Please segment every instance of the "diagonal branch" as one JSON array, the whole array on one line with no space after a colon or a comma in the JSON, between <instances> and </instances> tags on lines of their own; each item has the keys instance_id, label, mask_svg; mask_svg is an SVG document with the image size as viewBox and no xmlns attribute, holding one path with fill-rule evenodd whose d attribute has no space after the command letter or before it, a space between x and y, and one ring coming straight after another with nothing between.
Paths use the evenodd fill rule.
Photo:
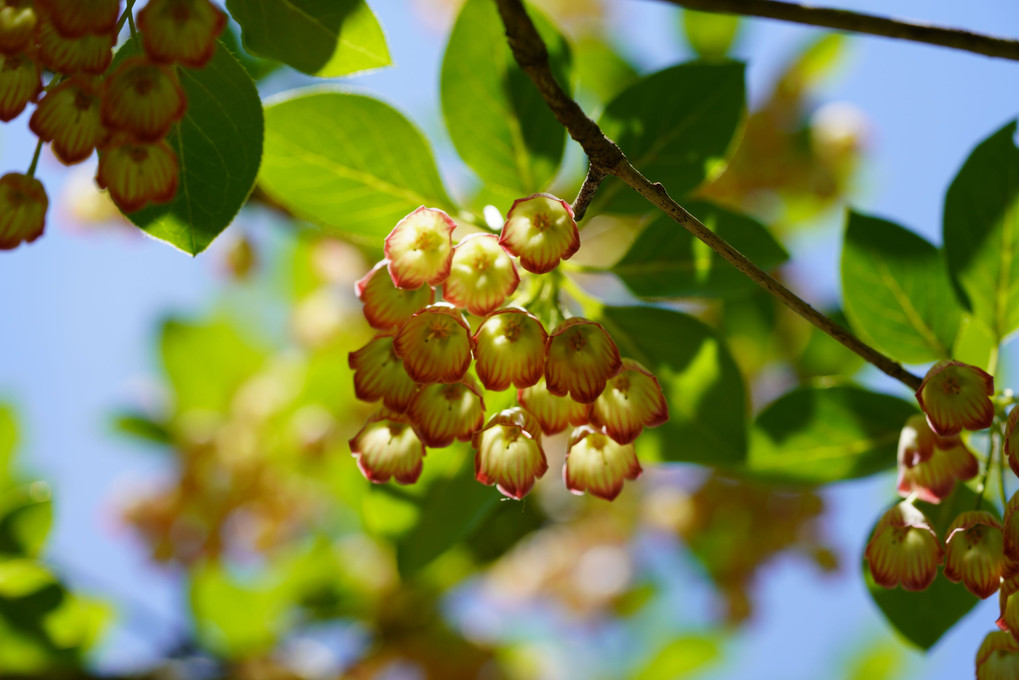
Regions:
<instances>
[{"instance_id":1,"label":"diagonal branch","mask_svg":"<svg viewBox=\"0 0 1019 680\"><path fill-rule=\"evenodd\" d=\"M661 0L686 8L706 12L734 14L767 18L845 31L886 37L941 46L1009 60L1019 60L1019 41L976 33L969 31L887 18L840 9L814 7L773 0Z\"/></svg>"},{"instance_id":2,"label":"diagonal branch","mask_svg":"<svg viewBox=\"0 0 1019 680\"><path fill-rule=\"evenodd\" d=\"M705 226L670 197L662 185L648 180L631 164L620 149L557 83L550 69L547 49L520 0L495 0L506 31L507 39L516 61L535 84L551 110L573 139L579 143L587 155L594 174L602 172L618 177L652 204L667 214L743 273L812 324L885 373L914 390L919 388L922 379L903 368L899 363L874 349L812 307Z\"/></svg>"}]
</instances>

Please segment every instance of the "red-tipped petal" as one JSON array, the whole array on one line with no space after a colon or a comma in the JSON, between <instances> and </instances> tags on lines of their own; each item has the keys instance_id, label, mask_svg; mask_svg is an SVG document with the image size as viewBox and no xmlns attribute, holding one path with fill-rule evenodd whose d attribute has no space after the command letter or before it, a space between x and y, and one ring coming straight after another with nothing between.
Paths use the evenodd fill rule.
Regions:
<instances>
[{"instance_id":1,"label":"red-tipped petal","mask_svg":"<svg viewBox=\"0 0 1019 680\"><path fill-rule=\"evenodd\" d=\"M496 236L491 234L471 234L464 238L454 247L450 273L443 285L444 300L477 316L484 316L498 309L516 289L519 283L519 277L512 259L500 245Z\"/></svg>"},{"instance_id":2,"label":"red-tipped petal","mask_svg":"<svg viewBox=\"0 0 1019 680\"><path fill-rule=\"evenodd\" d=\"M381 399L386 407L394 411L401 412L406 410L418 386L405 371L401 360L397 357L393 347L393 336L381 335L375 337L363 347L348 356L348 365L354 372L355 396L361 400L371 402Z\"/></svg>"},{"instance_id":3,"label":"red-tipped petal","mask_svg":"<svg viewBox=\"0 0 1019 680\"><path fill-rule=\"evenodd\" d=\"M943 361L936 364L929 370L915 396L931 427L936 433L943 436L955 434L963 430L979 430L990 426L994 416L994 409L990 397L994 393L993 377L980 368L957 361Z\"/></svg>"},{"instance_id":4,"label":"red-tipped petal","mask_svg":"<svg viewBox=\"0 0 1019 680\"><path fill-rule=\"evenodd\" d=\"M543 377L535 385L518 391L517 396L518 402L526 409L536 417L540 424L542 432L547 435L552 435L563 431L570 425L577 427L588 424L588 407L584 404L579 403L568 397L562 397L551 394L546 388Z\"/></svg>"},{"instance_id":5,"label":"red-tipped petal","mask_svg":"<svg viewBox=\"0 0 1019 680\"><path fill-rule=\"evenodd\" d=\"M383 483L394 477L399 484L413 484L418 478L422 470L425 448L410 423L390 413L380 412L368 420L364 426L349 442L352 455L356 458L358 467L367 479L375 483Z\"/></svg>"},{"instance_id":6,"label":"red-tipped petal","mask_svg":"<svg viewBox=\"0 0 1019 680\"><path fill-rule=\"evenodd\" d=\"M37 179L16 173L9 173L0 178L0 250L12 249L24 242L29 243L35 240L43 233L48 202L44 187Z\"/></svg>"},{"instance_id":7,"label":"red-tipped petal","mask_svg":"<svg viewBox=\"0 0 1019 680\"><path fill-rule=\"evenodd\" d=\"M505 309L492 314L481 324L473 337L475 344L476 371L479 379L488 390L501 391L513 385L519 388L534 386L542 377L544 371L547 334L540 321L535 317L522 309Z\"/></svg>"},{"instance_id":8,"label":"red-tipped petal","mask_svg":"<svg viewBox=\"0 0 1019 680\"><path fill-rule=\"evenodd\" d=\"M617 347L609 335L600 324L576 316L564 322L549 335L547 343L545 373L546 386L549 392L558 396L571 395L576 401L587 404L594 402L605 388L606 381L620 370L622 363Z\"/></svg>"},{"instance_id":9,"label":"red-tipped petal","mask_svg":"<svg viewBox=\"0 0 1019 680\"><path fill-rule=\"evenodd\" d=\"M453 256L451 235L456 226L455 222L442 210L421 206L401 220L386 238L384 251L392 281L396 287L414 289L426 284L433 286L442 284L449 275Z\"/></svg>"},{"instance_id":10,"label":"red-tipped petal","mask_svg":"<svg viewBox=\"0 0 1019 680\"><path fill-rule=\"evenodd\" d=\"M226 26L226 15L207 0L151 0L138 14L138 23L145 52L154 61L176 63L195 69L204 67L212 57L217 45L217 39Z\"/></svg>"},{"instance_id":11,"label":"red-tipped petal","mask_svg":"<svg viewBox=\"0 0 1019 680\"><path fill-rule=\"evenodd\" d=\"M457 382L464 376L471 362L473 343L469 329L461 314L452 308L440 303L425 308L417 313L400 328L394 343L396 353L403 361L408 375L416 382L427 384L437 382L448 383Z\"/></svg>"},{"instance_id":12,"label":"red-tipped petal","mask_svg":"<svg viewBox=\"0 0 1019 680\"><path fill-rule=\"evenodd\" d=\"M520 499L530 491L536 480L544 475L548 467L546 458L541 444L539 424L532 415L520 408L514 407L500 412L491 417L483 429L474 435L472 443L476 451L475 460L476 480L487 485L495 484L500 492L511 498Z\"/></svg>"},{"instance_id":13,"label":"red-tipped petal","mask_svg":"<svg viewBox=\"0 0 1019 680\"><path fill-rule=\"evenodd\" d=\"M422 286L416 289L401 289L394 285L387 269L388 261L384 260L377 264L361 279L355 283L355 292L364 305L363 312L370 326L380 330L395 329L408 320L418 311L434 301L434 290L428 286Z\"/></svg>"},{"instance_id":14,"label":"red-tipped petal","mask_svg":"<svg viewBox=\"0 0 1019 680\"><path fill-rule=\"evenodd\" d=\"M563 260L569 259L580 247L579 233L570 205L565 201L549 194L536 194L515 201L508 213L499 242L506 250L520 258L520 263L526 270L540 274L550 272Z\"/></svg>"},{"instance_id":15,"label":"red-tipped petal","mask_svg":"<svg viewBox=\"0 0 1019 680\"><path fill-rule=\"evenodd\" d=\"M654 427L662 424L668 420L668 409L663 392L655 376L633 359L622 359L622 368L616 375L609 379L605 389L592 405L588 415L593 426L604 429L606 433L619 443L626 444L635 440L644 427Z\"/></svg>"},{"instance_id":16,"label":"red-tipped petal","mask_svg":"<svg viewBox=\"0 0 1019 680\"><path fill-rule=\"evenodd\" d=\"M456 441L469 441L472 437L483 425L485 408L480 389L472 379L466 379L453 383L438 383L425 386L415 393L407 409L407 415L415 427L420 439L430 448L439 448L447 446Z\"/></svg>"},{"instance_id":17,"label":"red-tipped petal","mask_svg":"<svg viewBox=\"0 0 1019 680\"><path fill-rule=\"evenodd\" d=\"M564 469L564 480L567 487L572 493L581 494L585 491L606 500L612 500L622 491L624 480L635 480L642 472L632 444L619 444L606 435L587 426L582 426L574 431L570 438Z\"/></svg>"}]
</instances>

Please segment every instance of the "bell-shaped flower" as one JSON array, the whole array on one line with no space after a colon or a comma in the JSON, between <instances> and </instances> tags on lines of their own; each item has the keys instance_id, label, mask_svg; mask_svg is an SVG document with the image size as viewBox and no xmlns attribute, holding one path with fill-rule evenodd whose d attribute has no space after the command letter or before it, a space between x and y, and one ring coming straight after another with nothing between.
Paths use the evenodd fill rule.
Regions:
<instances>
[{"instance_id":1,"label":"bell-shaped flower","mask_svg":"<svg viewBox=\"0 0 1019 680\"><path fill-rule=\"evenodd\" d=\"M979 430L990 426L994 416L994 408L990 398L994 391L993 377L978 367L947 359L936 364L930 369L915 395L934 432L942 436L955 434L963 430Z\"/></svg>"},{"instance_id":2,"label":"bell-shaped flower","mask_svg":"<svg viewBox=\"0 0 1019 680\"><path fill-rule=\"evenodd\" d=\"M41 72L40 65L23 52L7 55L0 55L0 121L8 122L18 116L25 109L29 102L34 101L42 89Z\"/></svg>"},{"instance_id":3,"label":"bell-shaped flower","mask_svg":"<svg viewBox=\"0 0 1019 680\"><path fill-rule=\"evenodd\" d=\"M378 335L363 347L349 354L348 365L354 372L353 378L356 397L361 400L371 402L381 399L388 409L401 413L406 410L418 386L408 375L394 349L393 336L387 335Z\"/></svg>"},{"instance_id":4,"label":"bell-shaped flower","mask_svg":"<svg viewBox=\"0 0 1019 680\"><path fill-rule=\"evenodd\" d=\"M401 220L385 239L384 251L393 283L400 288L415 289L425 284L435 286L442 284L449 275L453 256L452 233L456 227L455 222L442 210L421 206Z\"/></svg>"},{"instance_id":5,"label":"bell-shaped flower","mask_svg":"<svg viewBox=\"0 0 1019 680\"><path fill-rule=\"evenodd\" d=\"M460 312L442 302L424 308L415 314L400 328L394 343L396 354L402 359L407 373L415 382L428 384L437 382L452 383L460 380L470 366L473 344L469 328Z\"/></svg>"},{"instance_id":6,"label":"bell-shaped flower","mask_svg":"<svg viewBox=\"0 0 1019 680\"><path fill-rule=\"evenodd\" d=\"M573 256L580 247L579 233L570 205L565 201L549 194L536 194L515 201L509 211L500 236L499 242L506 250L520 259L521 266L533 273L542 274L552 271L560 262Z\"/></svg>"},{"instance_id":7,"label":"bell-shaped flower","mask_svg":"<svg viewBox=\"0 0 1019 680\"><path fill-rule=\"evenodd\" d=\"M622 491L624 480L636 480L642 471L632 444L620 444L607 435L588 426L576 428L570 436L564 469L564 480L567 488L573 493L578 495L587 492L606 500L612 500Z\"/></svg>"},{"instance_id":8,"label":"bell-shaped flower","mask_svg":"<svg viewBox=\"0 0 1019 680\"><path fill-rule=\"evenodd\" d=\"M550 335L547 342L545 372L546 388L553 394L559 396L571 395L575 401L587 404L594 402L605 388L607 380L620 370L622 363L617 347L609 335L600 324L575 316L560 324Z\"/></svg>"},{"instance_id":9,"label":"bell-shaped flower","mask_svg":"<svg viewBox=\"0 0 1019 680\"><path fill-rule=\"evenodd\" d=\"M475 344L474 354L476 362L475 367L479 380L488 390L501 391L513 385L519 388L526 388L534 385L543 377L547 336L545 329L537 318L524 310L510 308L493 313L479 326L473 337Z\"/></svg>"},{"instance_id":10,"label":"bell-shaped flower","mask_svg":"<svg viewBox=\"0 0 1019 680\"><path fill-rule=\"evenodd\" d=\"M569 397L562 397L551 394L546 388L543 376L535 385L519 390L517 394L517 399L520 404L537 419L544 434L549 435L555 434L563 431L570 425L577 427L588 424L588 406L577 402Z\"/></svg>"},{"instance_id":11,"label":"bell-shaped flower","mask_svg":"<svg viewBox=\"0 0 1019 680\"><path fill-rule=\"evenodd\" d=\"M399 484L412 484L418 479L422 470L425 448L408 419L404 416L383 410L370 417L362 428L349 442L349 446L360 470L367 479L375 483L383 483L394 477Z\"/></svg>"},{"instance_id":12,"label":"bell-shaped flower","mask_svg":"<svg viewBox=\"0 0 1019 680\"><path fill-rule=\"evenodd\" d=\"M42 7L57 31L64 37L75 38L90 34L109 34L114 32L120 11L121 0L35 0L36 4Z\"/></svg>"},{"instance_id":13,"label":"bell-shaped flower","mask_svg":"<svg viewBox=\"0 0 1019 680\"><path fill-rule=\"evenodd\" d=\"M0 53L11 54L23 51L34 44L34 38L38 17L31 0L3 0L0 4Z\"/></svg>"},{"instance_id":14,"label":"bell-shaped flower","mask_svg":"<svg viewBox=\"0 0 1019 680\"><path fill-rule=\"evenodd\" d=\"M1003 513L1003 551L1007 560L1019 566L1019 515L1016 514L1019 509L1019 492L1016 492L1006 504Z\"/></svg>"},{"instance_id":15,"label":"bell-shaped flower","mask_svg":"<svg viewBox=\"0 0 1019 680\"><path fill-rule=\"evenodd\" d=\"M1019 641L1008 632L994 631L986 636L977 653L976 660L976 680L1014 680L1019 677Z\"/></svg>"},{"instance_id":16,"label":"bell-shaped flower","mask_svg":"<svg viewBox=\"0 0 1019 680\"><path fill-rule=\"evenodd\" d=\"M487 485L495 484L500 492L509 497L520 499L530 491L536 480L544 475L549 467L541 444L540 425L532 415L522 408L514 407L502 411L492 416L481 430L475 433L472 442L475 451L475 474L478 481Z\"/></svg>"},{"instance_id":17,"label":"bell-shaped flower","mask_svg":"<svg viewBox=\"0 0 1019 680\"><path fill-rule=\"evenodd\" d=\"M469 376L465 376L461 381L450 383L435 383L421 387L412 397L407 410L407 415L414 425L419 437L429 448L440 448L452 444L455 440L468 441L483 426L485 408L480 389L474 380Z\"/></svg>"},{"instance_id":18,"label":"bell-shaped flower","mask_svg":"<svg viewBox=\"0 0 1019 680\"><path fill-rule=\"evenodd\" d=\"M370 326L379 330L395 329L408 320L413 314L434 301L434 290L429 286L423 285L415 289L401 289L394 285L387 269L388 261L384 260L377 264L361 279L355 283L355 293L364 305L363 313Z\"/></svg>"},{"instance_id":19,"label":"bell-shaped flower","mask_svg":"<svg viewBox=\"0 0 1019 680\"><path fill-rule=\"evenodd\" d=\"M1004 578L1000 586L999 599L1000 616L995 624L1003 631L1009 632L1019 641L1019 574L1013 574Z\"/></svg>"},{"instance_id":20,"label":"bell-shaped flower","mask_svg":"<svg viewBox=\"0 0 1019 680\"><path fill-rule=\"evenodd\" d=\"M32 242L43 233L48 205L48 200L42 183L33 177L16 173L9 173L0 178L0 250L14 249L23 242Z\"/></svg>"},{"instance_id":21,"label":"bell-shaped flower","mask_svg":"<svg viewBox=\"0 0 1019 680\"><path fill-rule=\"evenodd\" d=\"M95 148L102 145L110 135L102 123L100 113L100 96L96 76L78 74L61 83L47 93L39 103L29 122L30 129L42 140L50 143L54 153L64 164L74 164L87 159Z\"/></svg>"},{"instance_id":22,"label":"bell-shaped flower","mask_svg":"<svg viewBox=\"0 0 1019 680\"><path fill-rule=\"evenodd\" d=\"M635 440L644 427L654 427L662 424L668 420L668 409L663 392L655 376L633 359L622 359L622 368L617 374L609 379L604 390L590 407L588 417L592 425L603 430L618 443L626 444Z\"/></svg>"},{"instance_id":23,"label":"bell-shaped flower","mask_svg":"<svg viewBox=\"0 0 1019 680\"><path fill-rule=\"evenodd\" d=\"M173 63L179 63L187 67L198 69L206 65L216 51L217 39L226 26L226 15L207 0L151 0L138 14L138 22L144 50L153 61Z\"/></svg>"},{"instance_id":24,"label":"bell-shaped flower","mask_svg":"<svg viewBox=\"0 0 1019 680\"><path fill-rule=\"evenodd\" d=\"M898 492L904 498L915 492L920 500L936 504L949 495L958 481L965 481L973 478L979 473L979 462L957 435L941 437L934 433L923 414L910 417L900 434L898 449Z\"/></svg>"},{"instance_id":25,"label":"bell-shaped flower","mask_svg":"<svg viewBox=\"0 0 1019 680\"><path fill-rule=\"evenodd\" d=\"M962 583L968 590L982 599L987 598L999 589L1004 565L1002 524L988 511L968 511L960 514L948 529L944 574L950 581Z\"/></svg>"},{"instance_id":26,"label":"bell-shaped flower","mask_svg":"<svg viewBox=\"0 0 1019 680\"><path fill-rule=\"evenodd\" d=\"M100 34L86 33L78 37L65 37L56 30L46 13L40 13L37 27L38 59L49 70L68 75L82 72L101 75L111 64L116 36L113 31Z\"/></svg>"},{"instance_id":27,"label":"bell-shaped flower","mask_svg":"<svg viewBox=\"0 0 1019 680\"><path fill-rule=\"evenodd\" d=\"M130 213L152 204L168 203L176 196L179 180L177 156L168 144L162 140L156 143L144 143L121 137L116 139L100 150L96 181L100 188L108 189L112 199L123 212Z\"/></svg>"},{"instance_id":28,"label":"bell-shaped flower","mask_svg":"<svg viewBox=\"0 0 1019 680\"><path fill-rule=\"evenodd\" d=\"M886 588L892 588L900 584L906 590L918 591L926 589L934 580L938 567L944 559L944 553L936 534L925 515L911 504L904 501L892 507L879 521L866 547L864 556L876 584Z\"/></svg>"},{"instance_id":29,"label":"bell-shaped flower","mask_svg":"<svg viewBox=\"0 0 1019 680\"><path fill-rule=\"evenodd\" d=\"M186 95L174 71L169 67L150 62L145 56L128 58L118 66L111 75L105 78L101 109L102 121L110 130L128 133L139 141L153 141L163 138L169 131L172 125L183 117L187 106Z\"/></svg>"},{"instance_id":30,"label":"bell-shaped flower","mask_svg":"<svg viewBox=\"0 0 1019 680\"><path fill-rule=\"evenodd\" d=\"M1013 407L1006 422L1003 453L1014 474L1019 475L1019 433L1016 433L1016 425L1019 420L1019 407Z\"/></svg>"},{"instance_id":31,"label":"bell-shaped flower","mask_svg":"<svg viewBox=\"0 0 1019 680\"><path fill-rule=\"evenodd\" d=\"M443 297L452 304L478 316L484 316L498 309L517 288L519 279L513 260L499 244L497 236L490 234L471 234L462 239L454 248L450 273L443 285Z\"/></svg>"}]
</instances>

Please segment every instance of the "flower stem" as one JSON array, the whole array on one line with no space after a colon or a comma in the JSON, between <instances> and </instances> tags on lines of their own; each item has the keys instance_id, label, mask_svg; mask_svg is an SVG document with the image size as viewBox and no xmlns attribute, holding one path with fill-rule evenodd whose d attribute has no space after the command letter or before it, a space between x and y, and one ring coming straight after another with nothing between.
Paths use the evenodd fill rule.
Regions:
<instances>
[{"instance_id":1,"label":"flower stem","mask_svg":"<svg viewBox=\"0 0 1019 680\"><path fill-rule=\"evenodd\" d=\"M981 506L989 478L990 472L994 464L995 452L995 443L997 439L997 434L991 431L988 435L988 449L984 472L978 486L976 502L974 509L979 510Z\"/></svg>"},{"instance_id":2,"label":"flower stem","mask_svg":"<svg viewBox=\"0 0 1019 680\"><path fill-rule=\"evenodd\" d=\"M44 143L42 139L39 139L36 146L30 165L26 174L29 177L34 177L37 166L41 153L42 148Z\"/></svg>"}]
</instances>

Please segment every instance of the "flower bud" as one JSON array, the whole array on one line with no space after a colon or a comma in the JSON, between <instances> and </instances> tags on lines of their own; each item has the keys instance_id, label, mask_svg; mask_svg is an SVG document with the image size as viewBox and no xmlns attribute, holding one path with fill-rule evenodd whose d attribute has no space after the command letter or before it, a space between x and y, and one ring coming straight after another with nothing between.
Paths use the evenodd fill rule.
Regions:
<instances>
[{"instance_id":1,"label":"flower bud","mask_svg":"<svg viewBox=\"0 0 1019 680\"><path fill-rule=\"evenodd\" d=\"M1007 560L1013 563L1019 563L1019 515L1016 514L1019 509L1019 492L1016 492L1006 504L1003 513L1003 551Z\"/></svg>"},{"instance_id":2,"label":"flower bud","mask_svg":"<svg viewBox=\"0 0 1019 680\"><path fill-rule=\"evenodd\" d=\"M187 106L185 94L175 73L168 67L152 63L144 56L128 58L119 65L111 75L105 78L101 112L103 123L112 130L126 132L138 140L151 142L163 138L169 131L172 125L183 117Z\"/></svg>"},{"instance_id":3,"label":"flower bud","mask_svg":"<svg viewBox=\"0 0 1019 680\"><path fill-rule=\"evenodd\" d=\"M23 52L9 55L0 55L0 121L6 122L18 117L30 102L34 100L42 89L41 74L40 66Z\"/></svg>"},{"instance_id":4,"label":"flower bud","mask_svg":"<svg viewBox=\"0 0 1019 680\"><path fill-rule=\"evenodd\" d=\"M43 233L48 205L48 200L43 186L39 180L22 174L10 173L0 177L0 250L7 250L15 248L23 242L32 242Z\"/></svg>"},{"instance_id":5,"label":"flower bud","mask_svg":"<svg viewBox=\"0 0 1019 680\"><path fill-rule=\"evenodd\" d=\"M549 337L547 343L545 371L546 386L549 392L558 396L571 395L575 401L587 404L594 402L605 388L606 381L620 370L622 363L617 347L609 335L600 324L576 316L561 323Z\"/></svg>"},{"instance_id":6,"label":"flower bud","mask_svg":"<svg viewBox=\"0 0 1019 680\"><path fill-rule=\"evenodd\" d=\"M381 399L388 409L401 413L406 410L418 386L408 375L394 349L393 337L388 335L378 335L357 351L349 353L348 365L354 372L355 397L363 401L371 402Z\"/></svg>"},{"instance_id":7,"label":"flower bud","mask_svg":"<svg viewBox=\"0 0 1019 680\"><path fill-rule=\"evenodd\" d=\"M403 360L406 371L415 382L428 384L436 382L451 383L459 381L470 366L473 343L469 328L460 313L447 305L440 303L426 307L415 314L400 328L394 343L396 354Z\"/></svg>"},{"instance_id":8,"label":"flower bud","mask_svg":"<svg viewBox=\"0 0 1019 680\"><path fill-rule=\"evenodd\" d=\"M976 680L1013 680L1019 677L1019 642L1010 633L996 631L988 634L979 648L976 659Z\"/></svg>"},{"instance_id":9,"label":"flower bud","mask_svg":"<svg viewBox=\"0 0 1019 680\"><path fill-rule=\"evenodd\" d=\"M543 376L547 335L541 323L536 317L521 309L505 309L490 315L479 327L474 335L476 367L478 377L487 390L502 391L513 385L519 388L525 388L536 384Z\"/></svg>"},{"instance_id":10,"label":"flower bud","mask_svg":"<svg viewBox=\"0 0 1019 680\"><path fill-rule=\"evenodd\" d=\"M968 590L983 600L998 590L1004 566L1002 524L987 511L968 511L959 515L948 529L944 575L953 582L962 582Z\"/></svg>"},{"instance_id":11,"label":"flower bud","mask_svg":"<svg viewBox=\"0 0 1019 680\"><path fill-rule=\"evenodd\" d=\"M915 492L921 501L937 504L951 493L957 481L966 481L976 476L979 471L978 461L957 435L941 437L934 433L923 414L910 417L900 435L898 447L898 492L904 498Z\"/></svg>"},{"instance_id":12,"label":"flower bud","mask_svg":"<svg viewBox=\"0 0 1019 680\"><path fill-rule=\"evenodd\" d=\"M938 567L944 559L944 554L934 530L922 512L907 502L901 502L887 511L878 523L867 545L864 555L875 583L886 588L892 588L900 584L906 590L918 591L926 589L934 580Z\"/></svg>"},{"instance_id":13,"label":"flower bud","mask_svg":"<svg viewBox=\"0 0 1019 680\"><path fill-rule=\"evenodd\" d=\"M536 194L514 201L502 230L499 242L507 251L520 258L521 267L533 273L542 274L552 271L560 262L573 256L580 247L579 233L570 205L565 201L549 194Z\"/></svg>"},{"instance_id":14,"label":"flower bud","mask_svg":"<svg viewBox=\"0 0 1019 680\"><path fill-rule=\"evenodd\" d=\"M419 437L425 445L431 448L441 448L452 444L455 440L468 441L483 426L485 408L480 389L470 375L455 383L437 383L424 386L413 395L407 410L407 415L414 425Z\"/></svg>"},{"instance_id":15,"label":"flower bud","mask_svg":"<svg viewBox=\"0 0 1019 680\"><path fill-rule=\"evenodd\" d=\"M594 427L601 428L618 443L626 444L635 440L644 427L655 427L668 421L668 408L660 386L655 376L633 359L622 359L622 368L616 375L609 379L605 389L590 407L589 420Z\"/></svg>"},{"instance_id":16,"label":"flower bud","mask_svg":"<svg viewBox=\"0 0 1019 680\"><path fill-rule=\"evenodd\" d=\"M226 26L226 15L207 0L151 0L138 14L138 23L145 52L155 62L177 62L191 68L203 68L214 55L218 37Z\"/></svg>"},{"instance_id":17,"label":"flower bud","mask_svg":"<svg viewBox=\"0 0 1019 680\"><path fill-rule=\"evenodd\" d=\"M23 51L30 47L34 42L34 36L38 19L31 0L1 0L0 5L0 53L11 54Z\"/></svg>"},{"instance_id":18,"label":"flower bud","mask_svg":"<svg viewBox=\"0 0 1019 680\"><path fill-rule=\"evenodd\" d=\"M172 201L176 194L179 180L178 164L176 154L164 140L154 143L142 143L119 137L100 151L96 181L100 188L108 189L112 199L124 213L130 213L152 204L160 204Z\"/></svg>"},{"instance_id":19,"label":"flower bud","mask_svg":"<svg viewBox=\"0 0 1019 680\"><path fill-rule=\"evenodd\" d=\"M990 397L994 393L993 377L981 369L958 361L941 361L930 369L915 395L933 431L942 436L955 434L963 430L979 430L990 426L994 416L994 409Z\"/></svg>"},{"instance_id":20,"label":"flower bud","mask_svg":"<svg viewBox=\"0 0 1019 680\"><path fill-rule=\"evenodd\" d=\"M443 296L449 302L477 316L484 316L499 308L516 289L519 283L519 277L512 259L499 244L497 236L491 234L471 234L462 239L454 248L450 273L443 285Z\"/></svg>"},{"instance_id":21,"label":"flower bud","mask_svg":"<svg viewBox=\"0 0 1019 680\"><path fill-rule=\"evenodd\" d=\"M509 497L520 499L530 491L536 480L544 475L548 467L547 462L541 443L539 425L535 418L522 408L516 407L499 412L491 417L483 429L474 434L472 444L476 451L475 460L476 480L487 485L495 484L500 492Z\"/></svg>"},{"instance_id":22,"label":"flower bud","mask_svg":"<svg viewBox=\"0 0 1019 680\"><path fill-rule=\"evenodd\" d=\"M442 210L421 206L401 220L386 238L384 250L389 272L395 285L400 288L415 289L425 284L433 286L442 284L449 275L452 261L452 233L456 226L455 222Z\"/></svg>"},{"instance_id":23,"label":"flower bud","mask_svg":"<svg viewBox=\"0 0 1019 680\"><path fill-rule=\"evenodd\" d=\"M408 320L416 312L434 301L434 289L424 285L415 289L401 289L394 285L387 269L388 261L384 260L377 264L361 279L355 283L355 293L364 305L363 314L371 327L380 330L395 329Z\"/></svg>"},{"instance_id":24,"label":"flower bud","mask_svg":"<svg viewBox=\"0 0 1019 680\"><path fill-rule=\"evenodd\" d=\"M88 158L96 147L103 144L108 137L108 133L100 118L100 99L96 77L79 74L61 83L43 97L30 119L29 128L42 140L51 143L51 148L59 160L66 164L78 163Z\"/></svg>"},{"instance_id":25,"label":"flower bud","mask_svg":"<svg viewBox=\"0 0 1019 680\"><path fill-rule=\"evenodd\" d=\"M535 385L518 391L517 396L518 402L537 419L544 434L550 435L562 432L568 425L579 426L588 424L588 407L575 401L568 397L562 397L551 394L546 388L543 376Z\"/></svg>"},{"instance_id":26,"label":"flower bud","mask_svg":"<svg viewBox=\"0 0 1019 680\"><path fill-rule=\"evenodd\" d=\"M34 0L37 4L44 8L49 19L57 31L66 38L75 38L90 34L108 34L114 31L120 11L120 0Z\"/></svg>"},{"instance_id":27,"label":"flower bud","mask_svg":"<svg viewBox=\"0 0 1019 680\"><path fill-rule=\"evenodd\" d=\"M113 56L112 50L117 36L112 31L100 34L86 33L78 37L64 37L54 27L47 14L44 12L39 14L39 21L37 29L38 49L38 57L43 66L52 71L69 75L81 72L101 75L111 64Z\"/></svg>"},{"instance_id":28,"label":"flower bud","mask_svg":"<svg viewBox=\"0 0 1019 680\"><path fill-rule=\"evenodd\" d=\"M564 480L567 487L571 492L578 495L586 491L598 497L612 501L621 491L625 479L635 480L642 472L632 444L620 444L608 436L588 426L583 426L574 430L570 438L564 468Z\"/></svg>"},{"instance_id":29,"label":"flower bud","mask_svg":"<svg viewBox=\"0 0 1019 680\"><path fill-rule=\"evenodd\" d=\"M355 436L349 442L352 455L356 458L358 467L367 479L375 483L383 483L394 477L399 484L412 484L418 479L422 470L425 448L410 423L405 417L383 410L372 416Z\"/></svg>"}]
</instances>

